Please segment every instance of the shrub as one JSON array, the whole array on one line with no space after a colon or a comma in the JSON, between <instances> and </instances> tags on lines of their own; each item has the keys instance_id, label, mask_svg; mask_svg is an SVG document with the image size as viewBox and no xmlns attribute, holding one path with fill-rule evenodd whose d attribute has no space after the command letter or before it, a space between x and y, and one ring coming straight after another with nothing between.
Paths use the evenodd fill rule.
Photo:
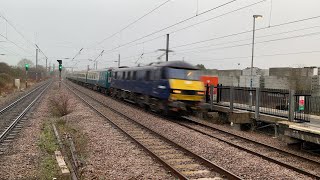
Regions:
<instances>
[{"instance_id":1,"label":"shrub","mask_svg":"<svg viewBox=\"0 0 320 180\"><path fill-rule=\"evenodd\" d=\"M51 113L53 116L60 117L64 116L70 113L71 111L70 103L69 102L69 98L68 96L63 94L58 94L60 95L56 95L50 98L50 101Z\"/></svg>"},{"instance_id":2,"label":"shrub","mask_svg":"<svg viewBox=\"0 0 320 180\"><path fill-rule=\"evenodd\" d=\"M12 82L12 77L5 73L0 73L0 82L4 83L2 84L7 84ZM0 87L4 87L5 86L0 86Z\"/></svg>"}]
</instances>

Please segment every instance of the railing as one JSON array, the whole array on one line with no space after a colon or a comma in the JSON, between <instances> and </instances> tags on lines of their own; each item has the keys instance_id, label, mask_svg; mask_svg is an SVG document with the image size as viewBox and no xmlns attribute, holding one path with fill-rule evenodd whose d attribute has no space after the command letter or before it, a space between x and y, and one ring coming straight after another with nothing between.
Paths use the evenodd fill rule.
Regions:
<instances>
[{"instance_id":1,"label":"railing","mask_svg":"<svg viewBox=\"0 0 320 180\"><path fill-rule=\"evenodd\" d=\"M292 90L272 89L266 89L241 87L223 86L219 85L215 87L213 86L210 87L210 96L211 108L213 104L214 105L225 106L230 108L230 110L237 109L245 110L250 111L255 113L255 118L258 118L260 114L264 114L287 118L291 121L309 122L310 114L315 112L315 110L319 110L320 107L313 104L316 102L320 102L320 98L316 99L311 97L310 93L296 93ZM216 94L212 93L216 91Z\"/></svg>"}]
</instances>

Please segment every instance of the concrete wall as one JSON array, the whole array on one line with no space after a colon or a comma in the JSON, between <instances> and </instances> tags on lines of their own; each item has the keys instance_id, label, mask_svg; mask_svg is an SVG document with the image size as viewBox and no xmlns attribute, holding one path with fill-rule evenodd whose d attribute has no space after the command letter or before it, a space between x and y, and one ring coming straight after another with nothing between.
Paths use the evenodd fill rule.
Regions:
<instances>
[{"instance_id":1,"label":"concrete wall","mask_svg":"<svg viewBox=\"0 0 320 180\"><path fill-rule=\"evenodd\" d=\"M296 77L302 76L306 76L308 77L313 76L313 69L315 68L310 67L300 68L282 67L280 68L270 68L269 71L269 75L272 76L298 76Z\"/></svg>"},{"instance_id":2,"label":"concrete wall","mask_svg":"<svg viewBox=\"0 0 320 180\"><path fill-rule=\"evenodd\" d=\"M260 75L262 76L267 75L269 74L269 70L265 69L261 69L256 67L253 67L252 71L253 76ZM251 68L247 68L243 70L242 71L242 75L245 76L250 76L251 74Z\"/></svg>"},{"instance_id":3,"label":"concrete wall","mask_svg":"<svg viewBox=\"0 0 320 180\"><path fill-rule=\"evenodd\" d=\"M218 70L218 74L219 78L221 76L241 76L242 74L242 70Z\"/></svg>"},{"instance_id":4,"label":"concrete wall","mask_svg":"<svg viewBox=\"0 0 320 180\"><path fill-rule=\"evenodd\" d=\"M317 73L314 69L316 68L312 67L300 68L295 68L286 67L282 68L275 68L265 69L253 68L253 87L267 88L274 89L293 89L297 91L311 91L314 96L320 96L320 79L319 75L314 75L314 73L320 74L320 67ZM217 70L218 75L219 79L219 83L225 86L231 86L250 87L250 68L247 68L242 71L240 70Z\"/></svg>"},{"instance_id":5,"label":"concrete wall","mask_svg":"<svg viewBox=\"0 0 320 180\"><path fill-rule=\"evenodd\" d=\"M269 69L261 69L261 76L269 76Z\"/></svg>"},{"instance_id":6,"label":"concrete wall","mask_svg":"<svg viewBox=\"0 0 320 180\"><path fill-rule=\"evenodd\" d=\"M318 74L317 76L313 76L312 78L312 82L311 87L312 96L320 96L320 78Z\"/></svg>"},{"instance_id":7,"label":"concrete wall","mask_svg":"<svg viewBox=\"0 0 320 180\"><path fill-rule=\"evenodd\" d=\"M264 76L264 86L265 88L276 89L290 89L290 85L289 81L287 77L270 76L266 76L265 78Z\"/></svg>"},{"instance_id":8,"label":"concrete wall","mask_svg":"<svg viewBox=\"0 0 320 180\"><path fill-rule=\"evenodd\" d=\"M240 82L239 86L242 87L250 87L251 76L240 76ZM253 76L252 87L256 88L257 87L261 87L261 78L262 80L261 76Z\"/></svg>"},{"instance_id":9,"label":"concrete wall","mask_svg":"<svg viewBox=\"0 0 320 180\"><path fill-rule=\"evenodd\" d=\"M219 84L222 84L224 86L237 86L241 85L239 83L239 77L231 76L219 76Z\"/></svg>"}]
</instances>

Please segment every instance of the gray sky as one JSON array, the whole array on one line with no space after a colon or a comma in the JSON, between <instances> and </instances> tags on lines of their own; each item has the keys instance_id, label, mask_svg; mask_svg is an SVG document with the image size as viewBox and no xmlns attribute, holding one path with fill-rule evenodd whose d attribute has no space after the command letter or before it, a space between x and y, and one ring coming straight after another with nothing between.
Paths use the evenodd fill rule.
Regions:
<instances>
[{"instance_id":1,"label":"gray sky","mask_svg":"<svg viewBox=\"0 0 320 180\"><path fill-rule=\"evenodd\" d=\"M0 0L0 12L16 29L9 25L4 19L0 17L0 34L7 38L0 37L0 54L7 54L0 56L0 60L14 66L21 58L27 58L35 61L35 48L32 43L37 43L48 58L48 62L57 64L56 59L73 58L81 48L84 48L80 55L76 57L78 69L84 69L88 64L92 67L94 63L87 60L94 59L105 49L103 56L98 58L99 62L99 68L103 68L117 65L116 61L119 53L121 54L121 65L135 66L135 62L144 63L154 62L162 53L155 50L165 48L165 34L170 33L170 46L174 52L170 54L169 60L184 60L194 64L204 64L207 68L226 69L236 69L250 66L251 60L251 32L226 38L222 38L186 46L180 46L196 42L216 38L231 34L252 30L252 14L261 14L264 18L256 20L256 28L266 28L256 32L256 40L254 66L265 68L281 66L319 66L320 44L320 18L274 27L275 25L319 15L320 0L273 0L271 9L271 0L267 0L253 6L225 15L221 15L259 1L260 0L239 0L230 4L204 14L178 25L137 41L126 46L121 46L127 43L188 18L225 3L231 0L198 0L198 9L196 0L172 0L120 33L100 44L97 43L139 18L167 0L22 0ZM217 16L217 18L177 32L173 32L182 28ZM39 54L39 64L45 65L44 55ZM70 59L64 59L64 65L70 66L74 64ZM161 60L166 60L164 55ZM123 47L114 49L119 46Z\"/></svg>"}]
</instances>

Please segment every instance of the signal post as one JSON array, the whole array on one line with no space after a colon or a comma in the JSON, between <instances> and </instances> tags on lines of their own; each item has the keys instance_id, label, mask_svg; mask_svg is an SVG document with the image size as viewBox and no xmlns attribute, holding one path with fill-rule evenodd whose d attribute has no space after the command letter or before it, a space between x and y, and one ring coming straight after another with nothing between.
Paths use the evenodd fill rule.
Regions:
<instances>
[{"instance_id":1,"label":"signal post","mask_svg":"<svg viewBox=\"0 0 320 180\"><path fill-rule=\"evenodd\" d=\"M59 89L61 86L61 78L62 64L62 60L57 60L59 64Z\"/></svg>"},{"instance_id":2,"label":"signal post","mask_svg":"<svg viewBox=\"0 0 320 180\"><path fill-rule=\"evenodd\" d=\"M28 82L27 84L28 78L28 74L29 64L25 64L26 74L25 81L25 85L27 89L28 86Z\"/></svg>"}]
</instances>

